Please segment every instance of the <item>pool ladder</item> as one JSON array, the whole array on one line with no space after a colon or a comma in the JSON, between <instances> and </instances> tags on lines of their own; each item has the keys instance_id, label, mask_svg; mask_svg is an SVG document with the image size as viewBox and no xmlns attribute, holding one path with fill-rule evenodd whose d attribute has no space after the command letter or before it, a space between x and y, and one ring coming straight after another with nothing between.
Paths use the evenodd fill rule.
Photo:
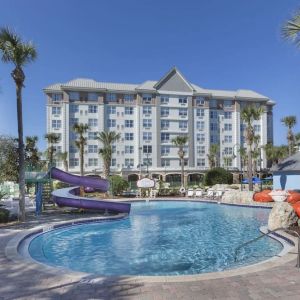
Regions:
<instances>
[{"instance_id":1,"label":"pool ladder","mask_svg":"<svg viewBox=\"0 0 300 300\"><path fill-rule=\"evenodd\" d=\"M270 234L272 234L276 232L277 231L284 231L288 233L294 233L298 238L298 245L297 262L296 267L299 268L300 268L300 236L298 232L297 231L284 228L277 228L277 229L270 231L267 232L249 241L242 244L238 247L235 249L235 253L234 257L235 263L237 260L237 255L239 250L244 247Z\"/></svg>"}]
</instances>

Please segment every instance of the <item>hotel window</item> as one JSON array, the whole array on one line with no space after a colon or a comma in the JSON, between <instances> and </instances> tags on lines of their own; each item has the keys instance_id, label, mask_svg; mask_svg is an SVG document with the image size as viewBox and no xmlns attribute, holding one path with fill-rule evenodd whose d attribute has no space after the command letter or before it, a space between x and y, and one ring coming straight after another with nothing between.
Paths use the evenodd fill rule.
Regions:
<instances>
[{"instance_id":1,"label":"hotel window","mask_svg":"<svg viewBox=\"0 0 300 300\"><path fill-rule=\"evenodd\" d=\"M224 126L224 130L227 131L232 131L232 124L225 123Z\"/></svg>"},{"instance_id":2,"label":"hotel window","mask_svg":"<svg viewBox=\"0 0 300 300\"><path fill-rule=\"evenodd\" d=\"M170 152L170 146L162 146L161 149L161 155L168 155Z\"/></svg>"},{"instance_id":3,"label":"hotel window","mask_svg":"<svg viewBox=\"0 0 300 300\"><path fill-rule=\"evenodd\" d=\"M219 140L218 141L218 136L214 135L211 135L210 138L210 142L213 144L218 144Z\"/></svg>"},{"instance_id":4,"label":"hotel window","mask_svg":"<svg viewBox=\"0 0 300 300\"><path fill-rule=\"evenodd\" d=\"M112 102L116 102L117 100L117 95L114 93L107 93L106 97L107 101Z\"/></svg>"},{"instance_id":5,"label":"hotel window","mask_svg":"<svg viewBox=\"0 0 300 300\"><path fill-rule=\"evenodd\" d=\"M61 120L52 120L52 128L55 129L60 129L61 127Z\"/></svg>"},{"instance_id":6,"label":"hotel window","mask_svg":"<svg viewBox=\"0 0 300 300\"><path fill-rule=\"evenodd\" d=\"M98 153L98 146L96 145L88 145L88 153Z\"/></svg>"},{"instance_id":7,"label":"hotel window","mask_svg":"<svg viewBox=\"0 0 300 300\"><path fill-rule=\"evenodd\" d=\"M168 104L169 102L169 96L165 95L161 95L163 96L160 96L160 103L163 104Z\"/></svg>"},{"instance_id":8,"label":"hotel window","mask_svg":"<svg viewBox=\"0 0 300 300\"><path fill-rule=\"evenodd\" d=\"M134 126L134 121L132 120L125 120L125 127L128 128L133 128Z\"/></svg>"},{"instance_id":9,"label":"hotel window","mask_svg":"<svg viewBox=\"0 0 300 300\"><path fill-rule=\"evenodd\" d=\"M125 153L128 154L133 154L134 152L134 146L132 146L126 145L125 148Z\"/></svg>"},{"instance_id":10,"label":"hotel window","mask_svg":"<svg viewBox=\"0 0 300 300\"><path fill-rule=\"evenodd\" d=\"M224 139L225 143L232 143L232 136L230 135L225 135Z\"/></svg>"},{"instance_id":11,"label":"hotel window","mask_svg":"<svg viewBox=\"0 0 300 300\"><path fill-rule=\"evenodd\" d=\"M152 112L152 107L150 106L143 106L143 114L146 115L150 115Z\"/></svg>"},{"instance_id":12,"label":"hotel window","mask_svg":"<svg viewBox=\"0 0 300 300\"><path fill-rule=\"evenodd\" d=\"M98 99L98 95L95 93L88 93L88 101L97 101Z\"/></svg>"},{"instance_id":13,"label":"hotel window","mask_svg":"<svg viewBox=\"0 0 300 300\"><path fill-rule=\"evenodd\" d=\"M254 130L256 133L261 131L261 126L259 125L254 125Z\"/></svg>"},{"instance_id":14,"label":"hotel window","mask_svg":"<svg viewBox=\"0 0 300 300\"><path fill-rule=\"evenodd\" d=\"M53 93L52 96L52 100L55 101L62 101L63 95L58 93Z\"/></svg>"},{"instance_id":15,"label":"hotel window","mask_svg":"<svg viewBox=\"0 0 300 300\"><path fill-rule=\"evenodd\" d=\"M209 103L209 107L214 108L217 106L217 101L215 100L210 100Z\"/></svg>"},{"instance_id":16,"label":"hotel window","mask_svg":"<svg viewBox=\"0 0 300 300\"><path fill-rule=\"evenodd\" d=\"M205 146L197 146L197 154L199 154L201 156L205 155Z\"/></svg>"},{"instance_id":17,"label":"hotel window","mask_svg":"<svg viewBox=\"0 0 300 300\"><path fill-rule=\"evenodd\" d=\"M77 139L77 135L74 131L70 131L69 135L70 139L70 140L74 140Z\"/></svg>"},{"instance_id":18,"label":"hotel window","mask_svg":"<svg viewBox=\"0 0 300 300\"><path fill-rule=\"evenodd\" d=\"M112 159L111 160L111 167L115 167L116 165L116 159L114 158Z\"/></svg>"},{"instance_id":19,"label":"hotel window","mask_svg":"<svg viewBox=\"0 0 300 300\"><path fill-rule=\"evenodd\" d=\"M88 140L96 140L97 138L97 132L88 132Z\"/></svg>"},{"instance_id":20,"label":"hotel window","mask_svg":"<svg viewBox=\"0 0 300 300\"><path fill-rule=\"evenodd\" d=\"M77 101L81 98L80 97L78 92L70 92L69 95L69 100L72 101Z\"/></svg>"},{"instance_id":21,"label":"hotel window","mask_svg":"<svg viewBox=\"0 0 300 300\"><path fill-rule=\"evenodd\" d=\"M146 104L149 103L147 104L151 103L152 99L152 95L150 94L143 94L142 97L142 102Z\"/></svg>"},{"instance_id":22,"label":"hotel window","mask_svg":"<svg viewBox=\"0 0 300 300\"><path fill-rule=\"evenodd\" d=\"M188 122L186 121L179 121L179 129L187 129L188 125Z\"/></svg>"},{"instance_id":23,"label":"hotel window","mask_svg":"<svg viewBox=\"0 0 300 300\"><path fill-rule=\"evenodd\" d=\"M112 145L111 150L112 148L112 153L116 153L116 145Z\"/></svg>"},{"instance_id":24,"label":"hotel window","mask_svg":"<svg viewBox=\"0 0 300 300\"><path fill-rule=\"evenodd\" d=\"M107 121L107 125L109 128L113 128L116 127L116 120L114 119L108 119Z\"/></svg>"},{"instance_id":25,"label":"hotel window","mask_svg":"<svg viewBox=\"0 0 300 300\"><path fill-rule=\"evenodd\" d=\"M125 140L129 141L133 141L134 140L134 136L133 133L125 133Z\"/></svg>"},{"instance_id":26,"label":"hotel window","mask_svg":"<svg viewBox=\"0 0 300 300\"><path fill-rule=\"evenodd\" d=\"M151 128L152 126L152 119L143 119L143 127L146 128Z\"/></svg>"},{"instance_id":27,"label":"hotel window","mask_svg":"<svg viewBox=\"0 0 300 300\"><path fill-rule=\"evenodd\" d=\"M210 130L213 131L218 131L218 124L216 123L210 123Z\"/></svg>"},{"instance_id":28,"label":"hotel window","mask_svg":"<svg viewBox=\"0 0 300 300\"><path fill-rule=\"evenodd\" d=\"M201 159L197 159L197 166L200 167L205 167L205 159L203 158L199 158Z\"/></svg>"},{"instance_id":29,"label":"hotel window","mask_svg":"<svg viewBox=\"0 0 300 300\"><path fill-rule=\"evenodd\" d=\"M148 154L152 153L152 146L150 145L144 145L143 148L143 153L148 153Z\"/></svg>"},{"instance_id":30,"label":"hotel window","mask_svg":"<svg viewBox=\"0 0 300 300\"><path fill-rule=\"evenodd\" d=\"M125 107L125 115L133 115L134 111L134 108L132 107Z\"/></svg>"},{"instance_id":31,"label":"hotel window","mask_svg":"<svg viewBox=\"0 0 300 300\"><path fill-rule=\"evenodd\" d=\"M134 159L125 159L125 166L128 167L133 167L134 165Z\"/></svg>"},{"instance_id":32,"label":"hotel window","mask_svg":"<svg viewBox=\"0 0 300 300\"><path fill-rule=\"evenodd\" d=\"M152 158L143 158L143 165L148 166L152 166Z\"/></svg>"},{"instance_id":33,"label":"hotel window","mask_svg":"<svg viewBox=\"0 0 300 300\"><path fill-rule=\"evenodd\" d=\"M187 104L187 97L181 97L178 99L179 103L180 104Z\"/></svg>"},{"instance_id":34,"label":"hotel window","mask_svg":"<svg viewBox=\"0 0 300 300\"><path fill-rule=\"evenodd\" d=\"M205 114L204 109L197 109L196 114L197 116L202 118L202 116L203 118Z\"/></svg>"},{"instance_id":35,"label":"hotel window","mask_svg":"<svg viewBox=\"0 0 300 300\"><path fill-rule=\"evenodd\" d=\"M169 129L169 120L161 120L161 129L166 130L164 129Z\"/></svg>"},{"instance_id":36,"label":"hotel window","mask_svg":"<svg viewBox=\"0 0 300 300\"><path fill-rule=\"evenodd\" d=\"M116 114L116 107L114 106L107 106L107 113L110 114Z\"/></svg>"},{"instance_id":37,"label":"hotel window","mask_svg":"<svg viewBox=\"0 0 300 300\"><path fill-rule=\"evenodd\" d=\"M182 117L186 117L187 115L187 109L183 108L180 108L179 111L179 116Z\"/></svg>"},{"instance_id":38,"label":"hotel window","mask_svg":"<svg viewBox=\"0 0 300 300\"><path fill-rule=\"evenodd\" d=\"M78 148L74 145L70 145L69 150L70 153L77 153L78 152Z\"/></svg>"},{"instance_id":39,"label":"hotel window","mask_svg":"<svg viewBox=\"0 0 300 300\"><path fill-rule=\"evenodd\" d=\"M79 112L79 106L77 105L72 104L74 105L70 105L70 111L71 113L75 113Z\"/></svg>"},{"instance_id":40,"label":"hotel window","mask_svg":"<svg viewBox=\"0 0 300 300\"><path fill-rule=\"evenodd\" d=\"M98 109L96 108L99 108L95 105L89 105L88 108L88 112L91 113L97 113Z\"/></svg>"},{"instance_id":41,"label":"hotel window","mask_svg":"<svg viewBox=\"0 0 300 300\"><path fill-rule=\"evenodd\" d=\"M168 142L170 139L170 134L168 133L161 133L161 141L164 142Z\"/></svg>"},{"instance_id":42,"label":"hotel window","mask_svg":"<svg viewBox=\"0 0 300 300\"><path fill-rule=\"evenodd\" d=\"M188 164L188 159L184 159L184 166L187 166ZM181 160L179 160L179 166L181 166Z\"/></svg>"},{"instance_id":43,"label":"hotel window","mask_svg":"<svg viewBox=\"0 0 300 300\"><path fill-rule=\"evenodd\" d=\"M143 132L143 140L146 141L151 141L152 139L152 133L150 132Z\"/></svg>"},{"instance_id":44,"label":"hotel window","mask_svg":"<svg viewBox=\"0 0 300 300\"><path fill-rule=\"evenodd\" d=\"M61 107L52 107L52 115L60 115L61 113Z\"/></svg>"},{"instance_id":45,"label":"hotel window","mask_svg":"<svg viewBox=\"0 0 300 300\"><path fill-rule=\"evenodd\" d=\"M79 159L77 158L70 158L70 167L75 167L79 166Z\"/></svg>"},{"instance_id":46,"label":"hotel window","mask_svg":"<svg viewBox=\"0 0 300 300\"><path fill-rule=\"evenodd\" d=\"M79 122L78 118L70 118L69 121L70 126L72 127L76 124L78 124L78 120Z\"/></svg>"},{"instance_id":47,"label":"hotel window","mask_svg":"<svg viewBox=\"0 0 300 300\"><path fill-rule=\"evenodd\" d=\"M199 106L203 106L205 103L205 101L203 97L196 97L196 105Z\"/></svg>"},{"instance_id":48,"label":"hotel window","mask_svg":"<svg viewBox=\"0 0 300 300\"><path fill-rule=\"evenodd\" d=\"M124 101L129 102L133 102L134 98L134 95L130 94L124 94Z\"/></svg>"},{"instance_id":49,"label":"hotel window","mask_svg":"<svg viewBox=\"0 0 300 300\"><path fill-rule=\"evenodd\" d=\"M165 107L162 107L161 110L161 117L168 117L169 115L169 108Z\"/></svg>"},{"instance_id":50,"label":"hotel window","mask_svg":"<svg viewBox=\"0 0 300 300\"><path fill-rule=\"evenodd\" d=\"M54 148L53 148L56 154L57 153L61 153L62 149L62 146L54 146Z\"/></svg>"},{"instance_id":51,"label":"hotel window","mask_svg":"<svg viewBox=\"0 0 300 300\"><path fill-rule=\"evenodd\" d=\"M161 165L164 167L169 167L170 165L170 159L162 159L161 161Z\"/></svg>"},{"instance_id":52,"label":"hotel window","mask_svg":"<svg viewBox=\"0 0 300 300\"><path fill-rule=\"evenodd\" d=\"M227 155L232 155L233 154L233 150L232 147L225 147L224 150L224 154Z\"/></svg>"},{"instance_id":53,"label":"hotel window","mask_svg":"<svg viewBox=\"0 0 300 300\"><path fill-rule=\"evenodd\" d=\"M224 112L224 119L232 119L232 112Z\"/></svg>"},{"instance_id":54,"label":"hotel window","mask_svg":"<svg viewBox=\"0 0 300 300\"><path fill-rule=\"evenodd\" d=\"M218 117L218 112L216 111L210 111L210 118L213 119L217 119Z\"/></svg>"},{"instance_id":55,"label":"hotel window","mask_svg":"<svg viewBox=\"0 0 300 300\"><path fill-rule=\"evenodd\" d=\"M88 126L90 127L94 127L98 126L98 120L96 119L88 119Z\"/></svg>"},{"instance_id":56,"label":"hotel window","mask_svg":"<svg viewBox=\"0 0 300 300\"><path fill-rule=\"evenodd\" d=\"M240 130L243 132L246 128L246 124L240 124Z\"/></svg>"},{"instance_id":57,"label":"hotel window","mask_svg":"<svg viewBox=\"0 0 300 300\"><path fill-rule=\"evenodd\" d=\"M205 134L201 133L198 133L197 136L197 141L201 143L204 143L205 141Z\"/></svg>"},{"instance_id":58,"label":"hotel window","mask_svg":"<svg viewBox=\"0 0 300 300\"><path fill-rule=\"evenodd\" d=\"M205 122L203 121L197 121L196 125L197 129L198 130L199 130L203 131L205 127Z\"/></svg>"},{"instance_id":59,"label":"hotel window","mask_svg":"<svg viewBox=\"0 0 300 300\"><path fill-rule=\"evenodd\" d=\"M232 106L232 101L230 100L224 100L224 108L231 108Z\"/></svg>"},{"instance_id":60,"label":"hotel window","mask_svg":"<svg viewBox=\"0 0 300 300\"><path fill-rule=\"evenodd\" d=\"M88 166L98 166L98 159L96 158L89 158L88 161Z\"/></svg>"}]
</instances>

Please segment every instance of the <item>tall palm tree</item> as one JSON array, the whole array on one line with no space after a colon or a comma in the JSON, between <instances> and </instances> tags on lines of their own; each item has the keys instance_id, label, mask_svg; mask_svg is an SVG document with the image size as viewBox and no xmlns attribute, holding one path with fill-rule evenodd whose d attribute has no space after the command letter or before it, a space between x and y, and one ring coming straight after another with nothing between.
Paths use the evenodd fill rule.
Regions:
<instances>
[{"instance_id":1,"label":"tall palm tree","mask_svg":"<svg viewBox=\"0 0 300 300\"><path fill-rule=\"evenodd\" d=\"M289 156L291 156L293 154L294 150L294 143L295 139L294 134L292 130L292 128L296 125L297 121L296 116L287 116L283 118L282 117L281 121L288 129L287 135L287 139L289 150Z\"/></svg>"},{"instance_id":2,"label":"tall palm tree","mask_svg":"<svg viewBox=\"0 0 300 300\"><path fill-rule=\"evenodd\" d=\"M209 154L207 154L209 165L210 169L216 167L217 165L217 156L219 149L219 145L215 144L211 144L210 148L209 149Z\"/></svg>"},{"instance_id":3,"label":"tall palm tree","mask_svg":"<svg viewBox=\"0 0 300 300\"><path fill-rule=\"evenodd\" d=\"M110 174L110 170L112 155L112 145L119 140L121 136L120 133L116 133L115 131L103 131L98 133L97 139L102 143L102 148L99 149L99 153L101 156L103 160L103 176L104 178L108 178Z\"/></svg>"},{"instance_id":4,"label":"tall palm tree","mask_svg":"<svg viewBox=\"0 0 300 300\"><path fill-rule=\"evenodd\" d=\"M63 162L64 169L67 173L68 171L68 152L61 152L57 154L57 158L61 161Z\"/></svg>"},{"instance_id":5,"label":"tall palm tree","mask_svg":"<svg viewBox=\"0 0 300 300\"><path fill-rule=\"evenodd\" d=\"M85 135L89 128L90 127L86 124L81 123L77 123L73 125L73 131L79 135L78 140L75 141L75 144L79 150L80 160L80 175L83 176L84 174L84 148L87 143L87 138L83 135Z\"/></svg>"},{"instance_id":6,"label":"tall palm tree","mask_svg":"<svg viewBox=\"0 0 300 300\"><path fill-rule=\"evenodd\" d=\"M253 124L252 124L254 120L259 120L264 111L262 107L257 107L253 105L249 105L244 108L241 113L241 118L246 124L245 133L245 137L247 145L248 166L247 167L247 175L249 183L249 190L252 191L253 189L252 174L253 176L252 157L252 146L254 142L255 133L254 131Z\"/></svg>"},{"instance_id":7,"label":"tall palm tree","mask_svg":"<svg viewBox=\"0 0 300 300\"><path fill-rule=\"evenodd\" d=\"M178 154L180 162L181 168L181 187L184 187L184 158L185 154L184 147L188 141L188 136L178 136L172 139L172 143L177 147L178 147Z\"/></svg>"},{"instance_id":8,"label":"tall palm tree","mask_svg":"<svg viewBox=\"0 0 300 300\"><path fill-rule=\"evenodd\" d=\"M25 222L25 170L24 161L25 157L24 152L23 129L22 99L22 88L24 87L25 75L23 68L26 64L33 62L37 58L37 53L34 45L30 42L23 42L21 37L8 28L0 28L0 51L2 54L2 61L5 63L11 63L15 66L11 74L16 86L17 109L18 131L18 144L19 166L19 181L20 199L19 203L20 209L20 220Z\"/></svg>"},{"instance_id":9,"label":"tall palm tree","mask_svg":"<svg viewBox=\"0 0 300 300\"><path fill-rule=\"evenodd\" d=\"M46 151L47 155L48 163L48 168L50 168L53 166L55 150L54 144L58 143L60 138L58 134L54 133L49 133L44 136L47 141L48 147Z\"/></svg>"},{"instance_id":10,"label":"tall palm tree","mask_svg":"<svg viewBox=\"0 0 300 300\"><path fill-rule=\"evenodd\" d=\"M300 30L300 11L297 11L292 17L291 19L287 20L283 27L282 28L282 35L284 39L290 40L295 43L299 48L300 44L300 40L299 36Z\"/></svg>"}]
</instances>

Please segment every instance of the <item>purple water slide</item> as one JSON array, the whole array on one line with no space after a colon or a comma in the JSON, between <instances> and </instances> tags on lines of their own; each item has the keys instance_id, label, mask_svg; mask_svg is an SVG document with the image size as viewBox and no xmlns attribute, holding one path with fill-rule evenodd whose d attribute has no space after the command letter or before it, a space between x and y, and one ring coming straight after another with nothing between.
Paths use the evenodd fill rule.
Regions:
<instances>
[{"instance_id":1,"label":"purple water slide","mask_svg":"<svg viewBox=\"0 0 300 300\"><path fill-rule=\"evenodd\" d=\"M78 196L79 192L79 187L72 187L70 188L65 188L56 190L52 192L53 200L60 206L64 206L87 209L105 209L117 212L129 213L131 205L130 203L117 202L113 200L105 201L99 199L87 198ZM60 181L70 184L74 185L94 188L100 191L105 192L108 190L109 186L108 180L85 176L79 176L68 173L61 170L53 167L50 171L51 177Z\"/></svg>"}]
</instances>

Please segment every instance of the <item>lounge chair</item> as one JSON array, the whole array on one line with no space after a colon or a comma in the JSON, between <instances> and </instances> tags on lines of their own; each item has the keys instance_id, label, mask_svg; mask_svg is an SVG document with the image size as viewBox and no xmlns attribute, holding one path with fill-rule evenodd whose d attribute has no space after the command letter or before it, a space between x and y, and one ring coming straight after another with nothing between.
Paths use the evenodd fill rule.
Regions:
<instances>
[{"instance_id":1,"label":"lounge chair","mask_svg":"<svg viewBox=\"0 0 300 300\"><path fill-rule=\"evenodd\" d=\"M223 191L221 190L217 190L215 194L215 198L221 199L222 195L223 195Z\"/></svg>"},{"instance_id":2,"label":"lounge chair","mask_svg":"<svg viewBox=\"0 0 300 300\"><path fill-rule=\"evenodd\" d=\"M207 197L213 199L215 195L215 194L213 190L208 190L207 195Z\"/></svg>"},{"instance_id":3,"label":"lounge chair","mask_svg":"<svg viewBox=\"0 0 300 300\"><path fill-rule=\"evenodd\" d=\"M203 191L201 190L196 190L195 195L197 197L202 197L203 195Z\"/></svg>"},{"instance_id":4,"label":"lounge chair","mask_svg":"<svg viewBox=\"0 0 300 300\"><path fill-rule=\"evenodd\" d=\"M187 193L187 197L193 197L194 195L194 190L193 189L189 189Z\"/></svg>"}]
</instances>

